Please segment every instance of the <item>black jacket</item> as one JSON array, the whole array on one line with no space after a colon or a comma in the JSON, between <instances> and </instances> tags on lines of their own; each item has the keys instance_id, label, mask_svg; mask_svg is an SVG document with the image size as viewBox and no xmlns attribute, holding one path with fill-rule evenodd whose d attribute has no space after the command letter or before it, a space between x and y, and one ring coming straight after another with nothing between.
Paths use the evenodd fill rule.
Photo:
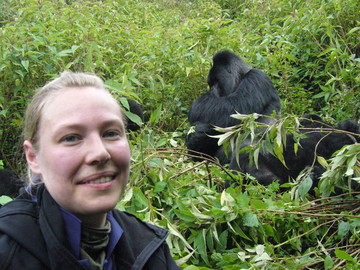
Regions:
<instances>
[{"instance_id":1,"label":"black jacket","mask_svg":"<svg viewBox=\"0 0 360 270\"><path fill-rule=\"evenodd\" d=\"M59 270L86 269L77 260L70 250L60 209L42 184L37 193L37 202L32 201L28 194L24 194L0 208L0 270L32 270L53 269ZM112 255L114 269L142 269L146 270L179 269L170 254L168 246L165 241L168 234L166 230L143 222L129 213L113 210L113 216L124 231Z\"/></svg>"}]
</instances>

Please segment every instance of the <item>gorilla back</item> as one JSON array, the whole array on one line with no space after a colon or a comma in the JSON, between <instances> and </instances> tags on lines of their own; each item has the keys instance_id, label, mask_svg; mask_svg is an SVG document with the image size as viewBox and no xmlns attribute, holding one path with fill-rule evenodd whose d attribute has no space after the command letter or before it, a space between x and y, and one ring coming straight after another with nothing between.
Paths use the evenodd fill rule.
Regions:
<instances>
[{"instance_id":1,"label":"gorilla back","mask_svg":"<svg viewBox=\"0 0 360 270\"><path fill-rule=\"evenodd\" d=\"M237 112L244 114L249 114L256 113L270 116L274 111L279 118L281 111L281 106L280 99L270 79L265 73L260 70L250 68L250 66L234 53L227 51L220 51L213 56L213 65L209 72L207 80L210 90L201 96L191 105L188 116L189 123L195 127L195 132L188 135L187 142L188 149L219 158L222 164L230 162L223 153L223 149L217 145L217 139L211 138L207 135L214 135L219 134L212 129L214 126L225 127L229 127L240 123L240 121L229 116ZM264 117L258 120L267 124L270 118Z\"/></svg>"},{"instance_id":2,"label":"gorilla back","mask_svg":"<svg viewBox=\"0 0 360 270\"><path fill-rule=\"evenodd\" d=\"M309 114L303 116L300 122L300 127L304 129L299 132L307 135L300 139L300 146L296 153L294 148L295 142L293 135L289 133L286 137L286 143L283 154L287 167L276 157L272 154L266 151L260 152L258 159L258 167L249 164L249 155L246 153L241 153L238 157L240 163L237 163L235 155L230 163L229 169L249 174L255 177L261 185L268 185L277 180L282 184L287 182L291 179L296 179L304 169L311 169L309 176L313 181L313 189L318 183L320 177L325 170L318 162L317 157L320 156L327 160L331 158L335 152L339 150L344 146L360 142L360 125L352 120L346 120L335 126L325 122L320 116L313 114ZM352 184L352 189L359 190L360 186L353 181ZM224 186L228 187L230 183L226 182Z\"/></svg>"}]
</instances>

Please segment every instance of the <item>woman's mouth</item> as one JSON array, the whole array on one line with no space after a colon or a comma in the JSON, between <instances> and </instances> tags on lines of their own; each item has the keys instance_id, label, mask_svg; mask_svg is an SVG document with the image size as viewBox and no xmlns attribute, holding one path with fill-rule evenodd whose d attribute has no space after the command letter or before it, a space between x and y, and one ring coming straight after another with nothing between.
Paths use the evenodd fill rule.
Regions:
<instances>
[{"instance_id":1,"label":"woman's mouth","mask_svg":"<svg viewBox=\"0 0 360 270\"><path fill-rule=\"evenodd\" d=\"M103 173L99 173L90 175L87 177L82 179L82 181L79 181L78 184L83 185L91 185L108 183L114 181L118 174L113 172L107 172Z\"/></svg>"},{"instance_id":2,"label":"woman's mouth","mask_svg":"<svg viewBox=\"0 0 360 270\"><path fill-rule=\"evenodd\" d=\"M107 190L112 188L117 181L116 180L117 174L112 174L110 175L102 175L104 176L93 177L84 181L80 183L79 184L84 187L93 189L98 190Z\"/></svg>"},{"instance_id":3,"label":"woman's mouth","mask_svg":"<svg viewBox=\"0 0 360 270\"><path fill-rule=\"evenodd\" d=\"M112 181L113 179L113 177L108 176L106 177L102 177L93 181L90 181L86 183L88 184L99 184Z\"/></svg>"}]
</instances>

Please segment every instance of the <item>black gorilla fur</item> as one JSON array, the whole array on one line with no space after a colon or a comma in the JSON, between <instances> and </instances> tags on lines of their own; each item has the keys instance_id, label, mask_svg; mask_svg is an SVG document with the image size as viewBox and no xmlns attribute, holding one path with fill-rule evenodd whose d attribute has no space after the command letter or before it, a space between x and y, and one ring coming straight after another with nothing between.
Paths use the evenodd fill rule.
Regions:
<instances>
[{"instance_id":1,"label":"black gorilla fur","mask_svg":"<svg viewBox=\"0 0 360 270\"><path fill-rule=\"evenodd\" d=\"M11 170L5 169L1 169L0 172L0 196L5 195L14 198L18 195L19 195L19 190L24 186L24 182L15 175Z\"/></svg>"},{"instance_id":2,"label":"black gorilla fur","mask_svg":"<svg viewBox=\"0 0 360 270\"><path fill-rule=\"evenodd\" d=\"M143 122L144 120L143 109L139 103L133 100L129 99L127 99L129 106L129 111L134 114L138 115L140 117ZM132 131L136 131L140 129L140 126L128 118L127 121L127 130Z\"/></svg>"},{"instance_id":3,"label":"black gorilla fur","mask_svg":"<svg viewBox=\"0 0 360 270\"><path fill-rule=\"evenodd\" d=\"M265 73L260 70L252 68L234 53L227 51L219 51L213 57L213 65L209 72L207 80L210 90L197 99L191 106L189 111L188 118L191 126L195 126L195 132L188 134L186 145L192 155L194 151L202 153L218 158L221 164L229 163L229 159L225 156L223 147L217 145L217 139L208 136L220 134L214 130L214 126L223 127L229 127L240 123L240 121L229 116L237 112L244 114L249 114L256 113L264 115L271 115L275 111L277 116L280 117L281 107L280 99L270 79ZM259 118L259 121L269 123L268 117Z\"/></svg>"},{"instance_id":4,"label":"black gorilla fur","mask_svg":"<svg viewBox=\"0 0 360 270\"><path fill-rule=\"evenodd\" d=\"M299 174L306 168L310 168L315 160L314 166L310 176L313 181L313 187L317 184L321 175L325 170L317 161L315 154L326 159L331 158L333 154L344 146L360 142L360 125L352 120L347 120L335 126L324 122L320 116L313 114L303 116L300 122L301 127L313 129L316 128L334 128L356 134L359 134L359 136L336 132L335 130L331 131L327 131L315 130L311 132L307 131L300 131L307 136L300 139L300 145L296 154L294 150L294 140L293 135L287 135L286 141L287 143L284 149L284 158L287 168L274 156L267 152L260 152L258 162L258 169L254 165L250 167L248 154L242 152L239 156L239 166L234 156L232 159L229 168L232 170L248 173L256 178L260 184L267 185L278 179L280 184L288 182L289 178L296 179ZM228 187L230 183L226 182L224 186Z\"/></svg>"}]
</instances>

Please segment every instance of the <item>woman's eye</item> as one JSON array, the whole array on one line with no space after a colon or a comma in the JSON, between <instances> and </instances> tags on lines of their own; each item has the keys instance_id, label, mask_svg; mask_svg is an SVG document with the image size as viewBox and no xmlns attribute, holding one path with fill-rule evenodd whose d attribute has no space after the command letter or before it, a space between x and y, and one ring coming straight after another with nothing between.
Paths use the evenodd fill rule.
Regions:
<instances>
[{"instance_id":1,"label":"woman's eye","mask_svg":"<svg viewBox=\"0 0 360 270\"><path fill-rule=\"evenodd\" d=\"M74 135L67 135L69 136L65 136L62 140L63 142L68 143L73 143L77 142L80 138L78 136Z\"/></svg>"},{"instance_id":2,"label":"woman's eye","mask_svg":"<svg viewBox=\"0 0 360 270\"><path fill-rule=\"evenodd\" d=\"M118 131L112 130L105 132L104 137L115 138L113 137L118 137L122 134Z\"/></svg>"}]
</instances>

